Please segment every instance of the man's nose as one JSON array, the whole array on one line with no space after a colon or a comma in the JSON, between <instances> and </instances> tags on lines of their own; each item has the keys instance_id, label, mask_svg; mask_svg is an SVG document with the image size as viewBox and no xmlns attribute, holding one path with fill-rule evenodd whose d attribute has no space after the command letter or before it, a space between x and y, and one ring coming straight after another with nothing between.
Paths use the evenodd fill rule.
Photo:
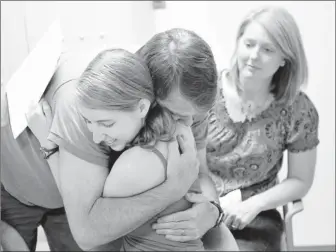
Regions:
<instances>
[{"instance_id":1,"label":"man's nose","mask_svg":"<svg viewBox=\"0 0 336 252\"><path fill-rule=\"evenodd\" d=\"M193 122L193 120L192 116L187 116L189 117L185 117L184 120L184 124L187 126L191 126Z\"/></svg>"},{"instance_id":2,"label":"man's nose","mask_svg":"<svg viewBox=\"0 0 336 252\"><path fill-rule=\"evenodd\" d=\"M193 122L193 120L192 116L183 116L173 115L174 120L179 122L182 123L187 126L191 126Z\"/></svg>"}]
</instances>

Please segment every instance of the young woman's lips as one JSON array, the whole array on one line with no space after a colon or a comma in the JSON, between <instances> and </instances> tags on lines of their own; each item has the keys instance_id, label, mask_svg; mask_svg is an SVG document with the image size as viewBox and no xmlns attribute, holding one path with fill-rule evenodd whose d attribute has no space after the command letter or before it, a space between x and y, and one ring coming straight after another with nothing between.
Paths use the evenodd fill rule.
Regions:
<instances>
[{"instance_id":1,"label":"young woman's lips","mask_svg":"<svg viewBox=\"0 0 336 252\"><path fill-rule=\"evenodd\" d=\"M116 139L112 139L105 142L110 146L113 145L116 141Z\"/></svg>"}]
</instances>

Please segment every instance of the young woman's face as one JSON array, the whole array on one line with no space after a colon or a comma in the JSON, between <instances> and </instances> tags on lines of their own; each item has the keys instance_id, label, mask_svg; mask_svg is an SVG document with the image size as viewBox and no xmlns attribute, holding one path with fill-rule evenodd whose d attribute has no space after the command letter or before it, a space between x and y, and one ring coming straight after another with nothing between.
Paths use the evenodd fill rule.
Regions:
<instances>
[{"instance_id":1,"label":"young woman's face","mask_svg":"<svg viewBox=\"0 0 336 252\"><path fill-rule=\"evenodd\" d=\"M142 126L142 120L143 116L139 112L138 110L131 111L103 110L90 109L86 108L81 108L80 112L82 116L86 122L88 129L92 132L93 136L93 141L98 144L102 142L106 144L112 149L116 151L122 151L126 146L129 143L133 140L140 130Z\"/></svg>"},{"instance_id":2,"label":"young woman's face","mask_svg":"<svg viewBox=\"0 0 336 252\"><path fill-rule=\"evenodd\" d=\"M239 71L241 77L246 78L253 78L259 80L270 79L275 74L279 67L283 66L285 62L281 52L279 48L274 44L262 26L256 22L252 22L247 25L243 34L238 41L237 54L238 67Z\"/></svg>"}]
</instances>

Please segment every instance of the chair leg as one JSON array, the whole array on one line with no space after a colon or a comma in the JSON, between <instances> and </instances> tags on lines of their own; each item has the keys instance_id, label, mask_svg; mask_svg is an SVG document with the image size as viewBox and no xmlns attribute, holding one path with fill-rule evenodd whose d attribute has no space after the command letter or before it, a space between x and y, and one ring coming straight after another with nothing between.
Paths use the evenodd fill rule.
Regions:
<instances>
[{"instance_id":1,"label":"chair leg","mask_svg":"<svg viewBox=\"0 0 336 252\"><path fill-rule=\"evenodd\" d=\"M289 251L288 248L286 236L285 232L284 232L281 239L281 251Z\"/></svg>"}]
</instances>

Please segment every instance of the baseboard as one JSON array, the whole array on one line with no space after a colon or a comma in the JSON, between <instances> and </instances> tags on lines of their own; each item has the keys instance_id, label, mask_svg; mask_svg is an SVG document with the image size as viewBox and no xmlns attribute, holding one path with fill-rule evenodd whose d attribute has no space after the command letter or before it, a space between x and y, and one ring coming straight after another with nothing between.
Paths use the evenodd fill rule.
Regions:
<instances>
[{"instance_id":1,"label":"baseboard","mask_svg":"<svg viewBox=\"0 0 336 252\"><path fill-rule=\"evenodd\" d=\"M326 245L324 246L295 246L295 251L335 251L335 245Z\"/></svg>"}]
</instances>

